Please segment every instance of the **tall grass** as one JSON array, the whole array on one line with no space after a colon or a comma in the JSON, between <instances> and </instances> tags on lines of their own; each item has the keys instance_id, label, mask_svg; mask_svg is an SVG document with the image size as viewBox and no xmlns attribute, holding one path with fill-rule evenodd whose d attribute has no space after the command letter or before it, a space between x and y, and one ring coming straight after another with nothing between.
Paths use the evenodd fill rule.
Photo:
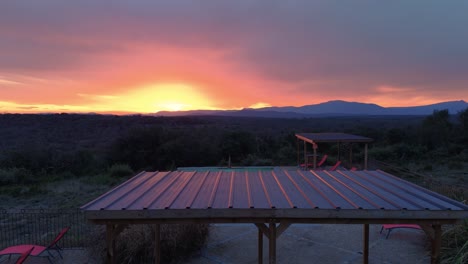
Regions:
<instances>
[{"instance_id":1,"label":"tall grass","mask_svg":"<svg viewBox=\"0 0 468 264\"><path fill-rule=\"evenodd\" d=\"M468 263L468 220L465 220L462 224L454 226L454 227L444 232L442 239L441 264L463 264Z\"/></svg>"}]
</instances>

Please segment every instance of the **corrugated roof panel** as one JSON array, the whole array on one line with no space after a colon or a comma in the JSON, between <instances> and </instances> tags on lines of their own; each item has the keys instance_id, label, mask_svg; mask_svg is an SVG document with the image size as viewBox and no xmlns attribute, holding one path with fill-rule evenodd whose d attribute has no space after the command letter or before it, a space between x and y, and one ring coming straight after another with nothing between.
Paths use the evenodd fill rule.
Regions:
<instances>
[{"instance_id":1,"label":"corrugated roof panel","mask_svg":"<svg viewBox=\"0 0 468 264\"><path fill-rule=\"evenodd\" d=\"M159 181L166 175L169 174L166 172L159 173L145 173L146 180L142 182L134 188L126 191L119 191L120 199L116 199L112 204L109 204L105 207L110 208L122 209L124 210L129 208L134 201L139 199L142 194L143 196L147 189L155 185Z\"/></svg>"},{"instance_id":2,"label":"corrugated roof panel","mask_svg":"<svg viewBox=\"0 0 468 264\"><path fill-rule=\"evenodd\" d=\"M355 207L355 208L370 209L378 209L381 207L368 197L368 191L361 192L357 190L355 186L350 185L347 179L340 174L339 172L335 171L327 172L329 171L324 171L321 175L325 181L329 182L333 186L345 196L347 197L348 201L352 201Z\"/></svg>"},{"instance_id":3,"label":"corrugated roof panel","mask_svg":"<svg viewBox=\"0 0 468 264\"><path fill-rule=\"evenodd\" d=\"M232 208L250 208L249 203L249 199L247 191L247 185L246 178L247 172L243 171L242 171L235 172L234 176L233 187L232 204Z\"/></svg>"},{"instance_id":4,"label":"corrugated roof panel","mask_svg":"<svg viewBox=\"0 0 468 264\"><path fill-rule=\"evenodd\" d=\"M370 188L381 194L381 196L388 198L391 201L398 205L399 209L422 210L424 210L424 207L412 201L413 198L408 196L403 193L394 190L384 182L368 171L364 171L358 173L354 172L354 175L359 178L362 178L362 182L366 184Z\"/></svg>"},{"instance_id":5,"label":"corrugated roof panel","mask_svg":"<svg viewBox=\"0 0 468 264\"><path fill-rule=\"evenodd\" d=\"M285 173L291 177L303 191L307 198L306 200L315 208L335 208L337 207L323 192L322 193L318 187L314 184L304 175L303 171L286 171Z\"/></svg>"},{"instance_id":6,"label":"corrugated roof panel","mask_svg":"<svg viewBox=\"0 0 468 264\"><path fill-rule=\"evenodd\" d=\"M109 204L113 203L117 200L122 199L123 194L127 193L130 190L143 183L147 180L151 178L154 173L147 173L143 172L138 174L132 178L107 192L105 196L100 197L87 204L86 206L93 206L94 208L105 209Z\"/></svg>"},{"instance_id":7,"label":"corrugated roof panel","mask_svg":"<svg viewBox=\"0 0 468 264\"><path fill-rule=\"evenodd\" d=\"M264 191L263 186L261 182L259 173L256 171L248 171L250 187L251 185L250 191L252 199L253 207L256 208L270 208L271 206L269 199L266 195Z\"/></svg>"},{"instance_id":8,"label":"corrugated roof panel","mask_svg":"<svg viewBox=\"0 0 468 264\"><path fill-rule=\"evenodd\" d=\"M233 178L234 171L222 171L221 175L212 206L212 208L228 208L230 195L231 181L232 176Z\"/></svg>"},{"instance_id":9,"label":"corrugated roof panel","mask_svg":"<svg viewBox=\"0 0 468 264\"><path fill-rule=\"evenodd\" d=\"M340 179L342 181L352 188L357 192L362 194L368 199L378 205L379 209L400 209L397 204L386 197L380 192L374 188L362 182L362 178L355 176L352 171L336 171L334 175L337 173L342 176Z\"/></svg>"},{"instance_id":10,"label":"corrugated roof panel","mask_svg":"<svg viewBox=\"0 0 468 264\"><path fill-rule=\"evenodd\" d=\"M165 189L158 199L153 202L148 208L155 209L167 209L171 207L174 202L183 192L186 187L190 182L194 178L192 177L196 172L182 172L178 177L174 177L175 180L172 182L171 186Z\"/></svg>"},{"instance_id":11,"label":"corrugated roof panel","mask_svg":"<svg viewBox=\"0 0 468 264\"><path fill-rule=\"evenodd\" d=\"M312 182L313 186L317 188L321 195L329 199L333 203L336 208L347 209L353 209L357 207L345 196L337 190L329 183L324 180L319 174L323 172L317 171L303 172L298 172Z\"/></svg>"},{"instance_id":12,"label":"corrugated roof panel","mask_svg":"<svg viewBox=\"0 0 468 264\"><path fill-rule=\"evenodd\" d=\"M211 215L218 209L237 209L252 210L252 217L272 211L254 211L258 209L282 209L281 214L289 212L294 216L294 208L326 210L342 208L344 213L351 211L358 217L365 217L374 209L379 216L381 211L396 212L395 217L401 217L398 211L405 210L419 213L410 217L415 217L429 211L442 212L441 217L450 217L449 211L460 211L456 215L467 215L468 206L405 181L382 171L317 171L285 170L277 168L273 170L219 170L213 171L205 170L195 171L149 172L141 173L82 207L83 210L98 212L114 211L161 210L181 209L185 210L210 208L215 211L205 215ZM223 217L227 211L219 211ZM117 214L121 217L126 214ZM308 217L316 215L315 212Z\"/></svg>"},{"instance_id":13,"label":"corrugated roof panel","mask_svg":"<svg viewBox=\"0 0 468 264\"><path fill-rule=\"evenodd\" d=\"M179 179L179 176L183 174L180 172L171 172L162 177L160 181L157 182L151 190L150 192L146 192L148 193L139 201L138 206L139 209L154 209L153 204L169 190L170 190L175 181Z\"/></svg>"},{"instance_id":14,"label":"corrugated roof panel","mask_svg":"<svg viewBox=\"0 0 468 264\"><path fill-rule=\"evenodd\" d=\"M263 183L264 184L270 198L272 208L292 208L292 203L291 203L289 198L277 183L276 176L273 171L269 171L267 172L263 171L259 171L259 175L260 179Z\"/></svg>"},{"instance_id":15,"label":"corrugated roof panel","mask_svg":"<svg viewBox=\"0 0 468 264\"><path fill-rule=\"evenodd\" d=\"M196 173L191 176L190 183L186 185L185 189L182 191L178 197L173 203L170 208L173 209L185 209L192 208L196 197L200 195L201 189L209 175L209 171L204 171L206 172Z\"/></svg>"},{"instance_id":16,"label":"corrugated roof panel","mask_svg":"<svg viewBox=\"0 0 468 264\"><path fill-rule=\"evenodd\" d=\"M394 186L396 186L409 195L414 196L416 199L427 202L428 205L427 208L433 210L441 209L445 209L452 208L453 204L444 200L446 199L439 199L435 200L434 197L440 197L440 195L418 186L408 182L406 182L400 179L382 171L377 171L376 175L385 181Z\"/></svg>"},{"instance_id":17,"label":"corrugated roof panel","mask_svg":"<svg viewBox=\"0 0 468 264\"><path fill-rule=\"evenodd\" d=\"M308 198L304 191L294 179L287 171L281 170L275 170L274 172L277 176L277 178L283 188L287 194L293 205L293 207L300 208L315 208L315 205Z\"/></svg>"}]
</instances>

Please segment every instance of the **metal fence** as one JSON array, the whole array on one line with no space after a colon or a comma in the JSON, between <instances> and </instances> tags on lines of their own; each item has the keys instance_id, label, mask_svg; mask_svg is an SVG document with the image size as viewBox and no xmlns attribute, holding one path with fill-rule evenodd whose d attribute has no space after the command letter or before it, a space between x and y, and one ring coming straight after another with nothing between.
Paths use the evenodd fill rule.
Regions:
<instances>
[{"instance_id":1,"label":"metal fence","mask_svg":"<svg viewBox=\"0 0 468 264\"><path fill-rule=\"evenodd\" d=\"M62 239L59 244L61 247L68 248L84 247L86 245L88 234L93 231L94 226L87 223L83 213L77 209L32 209L10 210L0 209L0 248L4 248L12 245L25 244L33 244L46 246L50 244L53 240L64 227L72 227Z\"/></svg>"}]
</instances>

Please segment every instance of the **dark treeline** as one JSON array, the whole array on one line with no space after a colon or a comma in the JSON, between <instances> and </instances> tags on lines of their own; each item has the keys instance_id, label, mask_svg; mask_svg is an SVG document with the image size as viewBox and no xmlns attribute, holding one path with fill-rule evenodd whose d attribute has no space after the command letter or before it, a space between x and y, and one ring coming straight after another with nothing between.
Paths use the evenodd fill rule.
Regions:
<instances>
[{"instance_id":1,"label":"dark treeline","mask_svg":"<svg viewBox=\"0 0 468 264\"><path fill-rule=\"evenodd\" d=\"M386 161L445 159L455 160L466 160L468 156L468 109L454 116L450 116L447 111L437 111L426 117L411 116L363 117L337 117L294 119L244 118L214 117L165 117L88 115L66 114L34 115L6 114L0 116L0 183L16 182L21 183L33 182L42 178L61 178L85 176L103 173L116 164L128 166L134 171L145 170L170 170L184 166L226 166L229 159L232 165L296 165L296 140L293 133L302 132L341 132L357 134L374 138L376 142L371 145L371 157ZM321 151L333 151L333 146L325 146Z\"/></svg>"}]
</instances>

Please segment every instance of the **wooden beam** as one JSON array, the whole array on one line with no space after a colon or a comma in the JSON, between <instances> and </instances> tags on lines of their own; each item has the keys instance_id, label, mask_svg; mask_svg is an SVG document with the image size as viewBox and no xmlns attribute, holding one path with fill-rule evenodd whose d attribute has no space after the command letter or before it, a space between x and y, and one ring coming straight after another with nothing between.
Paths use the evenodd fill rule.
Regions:
<instances>
[{"instance_id":1,"label":"wooden beam","mask_svg":"<svg viewBox=\"0 0 468 264\"><path fill-rule=\"evenodd\" d=\"M431 264L434 264L439 263L442 236L441 225L433 225L432 227L434 231L434 237L432 241L431 260Z\"/></svg>"},{"instance_id":2,"label":"wooden beam","mask_svg":"<svg viewBox=\"0 0 468 264\"><path fill-rule=\"evenodd\" d=\"M263 235L264 235L263 231L259 228L258 229L258 262L259 264L263 264Z\"/></svg>"},{"instance_id":3,"label":"wooden beam","mask_svg":"<svg viewBox=\"0 0 468 264\"><path fill-rule=\"evenodd\" d=\"M277 233L276 223L272 221L272 222L269 223L269 231L270 235L269 242L269 264L276 264L276 231Z\"/></svg>"},{"instance_id":4,"label":"wooden beam","mask_svg":"<svg viewBox=\"0 0 468 264\"><path fill-rule=\"evenodd\" d=\"M279 226L277 227L276 238L277 238L292 224L289 222L281 222Z\"/></svg>"},{"instance_id":5,"label":"wooden beam","mask_svg":"<svg viewBox=\"0 0 468 264\"><path fill-rule=\"evenodd\" d=\"M90 220L103 224L112 223L116 223L131 224L137 222L153 224L159 221L162 223L212 223L217 222L234 223L238 222L251 223L268 223L270 219L274 218L278 220L290 221L287 219L307 219L307 221L320 221L333 223L337 221L359 221L363 220L369 223L397 223L397 221L405 219L412 220L417 223L420 220L432 223L440 220L455 223L459 222L467 217L467 210L387 210L361 209L339 210L332 208L317 209L303 208L273 208L269 209L259 208L223 208L221 209L196 209L158 210L137 210L109 211L105 210L99 211L86 212L86 217ZM298 223L298 221L293 220L290 222Z\"/></svg>"},{"instance_id":6,"label":"wooden beam","mask_svg":"<svg viewBox=\"0 0 468 264\"><path fill-rule=\"evenodd\" d=\"M369 262L369 224L364 224L363 227L363 262L364 264L368 264Z\"/></svg>"},{"instance_id":7,"label":"wooden beam","mask_svg":"<svg viewBox=\"0 0 468 264\"><path fill-rule=\"evenodd\" d=\"M260 231L269 239L270 239L269 234L270 236L269 232L270 232L268 227L263 223L255 223L255 224L259 230Z\"/></svg>"},{"instance_id":8,"label":"wooden beam","mask_svg":"<svg viewBox=\"0 0 468 264\"><path fill-rule=\"evenodd\" d=\"M155 242L154 251L154 263L156 264L160 264L161 262L161 250L160 231L160 224L155 224L153 225L154 231L154 244Z\"/></svg>"}]
</instances>

